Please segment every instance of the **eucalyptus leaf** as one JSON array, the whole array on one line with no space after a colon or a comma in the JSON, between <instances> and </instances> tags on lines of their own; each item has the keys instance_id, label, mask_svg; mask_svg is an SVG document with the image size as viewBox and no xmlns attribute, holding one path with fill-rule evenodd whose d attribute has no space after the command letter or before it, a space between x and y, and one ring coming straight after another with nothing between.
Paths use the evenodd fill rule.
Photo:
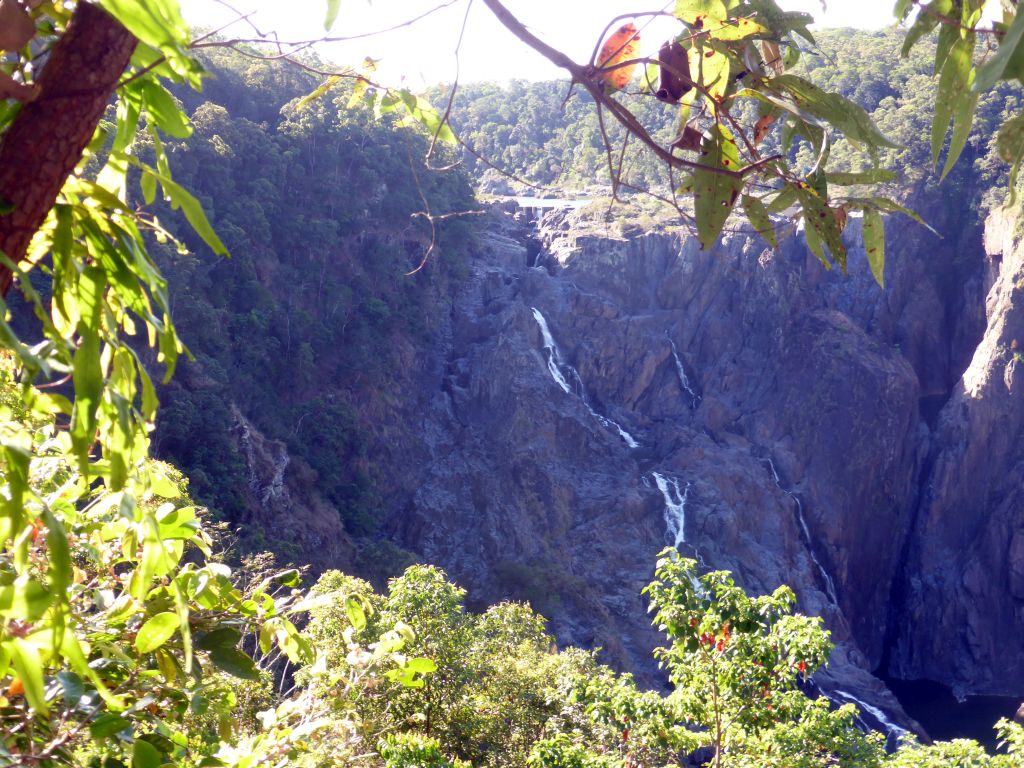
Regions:
<instances>
[{"instance_id":1,"label":"eucalyptus leaf","mask_svg":"<svg viewBox=\"0 0 1024 768\"><path fill-rule=\"evenodd\" d=\"M877 210L868 208L864 212L863 225L862 229L863 235L863 243L871 271L878 285L884 289L885 245L884 223L881 215Z\"/></svg>"},{"instance_id":2,"label":"eucalyptus leaf","mask_svg":"<svg viewBox=\"0 0 1024 768\"><path fill-rule=\"evenodd\" d=\"M148 653L163 645L174 635L180 624L179 616L175 613L165 612L156 615L147 620L139 630L134 643L136 650L140 653Z\"/></svg>"},{"instance_id":3,"label":"eucalyptus leaf","mask_svg":"<svg viewBox=\"0 0 1024 768\"><path fill-rule=\"evenodd\" d=\"M210 653L210 658L214 665L225 672L239 678L249 680L258 680L260 676L259 671L252 659L242 651L232 647L217 646Z\"/></svg>"}]
</instances>

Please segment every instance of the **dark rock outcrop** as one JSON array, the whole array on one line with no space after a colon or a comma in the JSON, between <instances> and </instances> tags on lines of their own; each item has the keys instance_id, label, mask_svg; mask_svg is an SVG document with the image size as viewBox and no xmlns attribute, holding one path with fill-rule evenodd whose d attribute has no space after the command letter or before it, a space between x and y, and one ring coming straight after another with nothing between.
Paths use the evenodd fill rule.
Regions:
<instances>
[{"instance_id":1,"label":"dark rock outcrop","mask_svg":"<svg viewBox=\"0 0 1024 768\"><path fill-rule=\"evenodd\" d=\"M930 467L903 574L891 670L897 677L937 679L959 694L980 693L1019 695L1024 688L1024 654L1020 650L1024 619L1024 348L1024 253L1015 216L1001 212L990 217L985 240L993 281L986 304L987 328L974 356L940 415L931 448Z\"/></svg>"}]
</instances>

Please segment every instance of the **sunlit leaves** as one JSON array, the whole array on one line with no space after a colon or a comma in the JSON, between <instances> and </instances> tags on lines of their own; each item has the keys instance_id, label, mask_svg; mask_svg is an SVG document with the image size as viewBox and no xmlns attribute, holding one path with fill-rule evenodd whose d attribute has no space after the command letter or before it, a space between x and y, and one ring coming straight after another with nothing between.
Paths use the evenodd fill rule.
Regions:
<instances>
[{"instance_id":1,"label":"sunlit leaves","mask_svg":"<svg viewBox=\"0 0 1024 768\"><path fill-rule=\"evenodd\" d=\"M711 46L695 46L690 53L690 73L696 83L716 103L723 98L729 85L729 75L731 64L730 57L723 52Z\"/></svg>"},{"instance_id":2,"label":"sunlit leaves","mask_svg":"<svg viewBox=\"0 0 1024 768\"><path fill-rule=\"evenodd\" d=\"M942 17L949 18L953 7L953 0L934 0L923 5L916 17L913 25L907 32L901 52L903 56L907 57L914 45L935 29ZM907 2L907 0L898 0L895 10L897 17L901 19L905 17L914 3Z\"/></svg>"},{"instance_id":3,"label":"sunlit leaves","mask_svg":"<svg viewBox=\"0 0 1024 768\"><path fill-rule=\"evenodd\" d=\"M675 6L675 15L682 20L690 24L695 24L699 22L703 25L724 21L728 16L726 0L677 0Z\"/></svg>"},{"instance_id":4,"label":"sunlit leaves","mask_svg":"<svg viewBox=\"0 0 1024 768\"><path fill-rule=\"evenodd\" d=\"M134 643L136 650L140 653L149 653L162 645L172 637L180 625L180 620L176 613L164 612L156 615L147 620L138 631Z\"/></svg>"},{"instance_id":5,"label":"sunlit leaves","mask_svg":"<svg viewBox=\"0 0 1024 768\"><path fill-rule=\"evenodd\" d=\"M750 195L743 195L742 204L748 220L755 231L774 247L778 248L778 242L770 216L763 202L759 199Z\"/></svg>"},{"instance_id":6,"label":"sunlit leaves","mask_svg":"<svg viewBox=\"0 0 1024 768\"><path fill-rule=\"evenodd\" d=\"M760 35L767 35L772 32L753 18L745 17L730 18L716 26L713 30L713 35L715 39L726 41L737 41Z\"/></svg>"},{"instance_id":7,"label":"sunlit leaves","mask_svg":"<svg viewBox=\"0 0 1024 768\"><path fill-rule=\"evenodd\" d=\"M869 208L863 212L863 242L865 251L871 271L879 287L884 288L885 248L885 240L884 225L881 214L876 210Z\"/></svg>"},{"instance_id":8,"label":"sunlit leaves","mask_svg":"<svg viewBox=\"0 0 1024 768\"><path fill-rule=\"evenodd\" d=\"M715 243L730 214L743 187L743 179L738 175L740 168L740 156L736 140L723 125L716 123L711 130L710 136L706 137L701 148L701 165L693 172L694 204L699 239L703 248L708 248Z\"/></svg>"},{"instance_id":9,"label":"sunlit leaves","mask_svg":"<svg viewBox=\"0 0 1024 768\"><path fill-rule=\"evenodd\" d=\"M997 149L1001 158L1011 165L1011 169L1009 186L1010 194L1009 205L1013 205L1016 198L1016 181L1021 165L1024 160L1024 113L1010 119L1001 127L997 137Z\"/></svg>"},{"instance_id":10,"label":"sunlit leaves","mask_svg":"<svg viewBox=\"0 0 1024 768\"><path fill-rule=\"evenodd\" d=\"M826 268L831 265L819 248L815 250L814 245L825 244L833 262L845 271L846 267L846 249L841 237L842 230L837 215L837 211L828 205L827 196L807 184L802 183L796 187L796 196L802 207L805 226L805 232L815 254Z\"/></svg>"},{"instance_id":11,"label":"sunlit leaves","mask_svg":"<svg viewBox=\"0 0 1024 768\"><path fill-rule=\"evenodd\" d=\"M985 91L991 89L1001 79L1017 78L1021 77L1021 72L1011 68L1011 64L1024 50L1024 12L1018 12L1013 22L1002 37L998 50L987 62L978 69L974 87L976 91Z\"/></svg>"},{"instance_id":12,"label":"sunlit leaves","mask_svg":"<svg viewBox=\"0 0 1024 768\"><path fill-rule=\"evenodd\" d=\"M937 164L951 120L954 131L942 176L948 173L965 146L977 102L977 95L970 90L974 76L971 58L974 47L974 34L967 34L956 39L944 60L939 78L935 112L932 128L931 145L933 162Z\"/></svg>"},{"instance_id":13,"label":"sunlit leaves","mask_svg":"<svg viewBox=\"0 0 1024 768\"><path fill-rule=\"evenodd\" d=\"M172 95L159 83L149 80L141 80L139 87L145 98L145 109L160 130L172 137L182 139L188 138L192 132L191 125Z\"/></svg>"},{"instance_id":14,"label":"sunlit leaves","mask_svg":"<svg viewBox=\"0 0 1024 768\"><path fill-rule=\"evenodd\" d=\"M341 0L326 0L326 14L324 24L324 29L329 32L333 27L337 19L340 10Z\"/></svg>"},{"instance_id":15,"label":"sunlit leaves","mask_svg":"<svg viewBox=\"0 0 1024 768\"><path fill-rule=\"evenodd\" d=\"M807 112L839 130L851 141L864 144L870 147L899 147L882 134L861 106L838 94L826 92L804 79L795 75L786 74L771 79L767 86L773 91L791 96L800 109Z\"/></svg>"},{"instance_id":16,"label":"sunlit leaves","mask_svg":"<svg viewBox=\"0 0 1024 768\"><path fill-rule=\"evenodd\" d=\"M444 121L439 113L422 97L403 89L398 94L407 112L406 117L401 121L401 125L413 125L418 124L424 127L432 138L451 144L456 143L455 136L450 126Z\"/></svg>"},{"instance_id":17,"label":"sunlit leaves","mask_svg":"<svg viewBox=\"0 0 1024 768\"><path fill-rule=\"evenodd\" d=\"M215 232L200 204L195 197L165 174L140 163L143 172L151 176L159 183L172 207L181 210L195 231L211 249L216 255L227 256L229 252Z\"/></svg>"}]
</instances>

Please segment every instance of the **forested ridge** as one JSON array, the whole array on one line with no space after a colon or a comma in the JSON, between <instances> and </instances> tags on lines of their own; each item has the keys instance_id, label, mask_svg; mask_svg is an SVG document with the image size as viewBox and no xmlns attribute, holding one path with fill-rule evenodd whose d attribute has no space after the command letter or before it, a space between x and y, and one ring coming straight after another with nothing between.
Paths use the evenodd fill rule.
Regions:
<instances>
[{"instance_id":1,"label":"forested ridge","mask_svg":"<svg viewBox=\"0 0 1024 768\"><path fill-rule=\"evenodd\" d=\"M359 411L373 410L364 400L388 386L403 345L421 344L430 337L450 282L458 280L472 236L471 222L454 220L441 229L440 252L425 272L407 277L429 246L429 229L409 216L422 208L421 191L436 210L470 211L475 208L469 179L459 171L411 176L410 166L427 148L423 137L378 124L367 112L343 109L348 93L302 107L295 105L316 84L312 78L273 64L227 55L205 61L213 74L208 89L186 100L194 128L193 138L166 146L180 180L196 193L233 256L229 262L202 251L179 258L170 246L161 250L178 324L187 330L189 347L197 358L165 392L155 447L185 469L199 498L228 520L244 520L246 469L230 434L237 427L228 403L235 403L269 438L283 440L298 462L295 468L333 504L352 534L375 533L379 499L364 432L373 428Z\"/></svg>"},{"instance_id":2,"label":"forested ridge","mask_svg":"<svg viewBox=\"0 0 1024 768\"><path fill-rule=\"evenodd\" d=\"M459 86L451 119L468 145L484 159L466 151L462 157L475 176L528 189L522 182L555 189L577 190L610 186L607 157L597 116L586 95L559 80L545 83L514 81L505 84L470 83ZM815 33L820 47L804 51L796 70L822 89L842 94L867 110L880 130L899 147L879 149L878 167L893 169L898 175L888 188L904 200L939 181L939 170L930 164L928 140L936 83L932 75L933 55L927 47L914 48L906 59L899 56L904 33L894 28L887 30L822 30ZM988 204L1003 202L996 191L1005 185L1007 169L996 153L997 128L1020 109L1020 89L1006 83L982 97L962 162L948 186L974 185L969 204L976 206L987 192ZM622 97L665 144L678 132L677 111L633 87ZM627 149L623 166L632 188L623 190L627 196L639 190L655 188L667 179L664 164L634 142ZM841 138L832 149L830 159L837 171L862 170L870 165L870 156ZM808 142L801 141L792 150L808 168L815 160ZM606 128L616 152L625 134L617 125ZM768 135L765 155L779 149L779 135ZM757 120L754 108L746 108L742 120L751 124ZM447 91L438 87L431 96L441 104Z\"/></svg>"},{"instance_id":3,"label":"forested ridge","mask_svg":"<svg viewBox=\"0 0 1024 768\"><path fill-rule=\"evenodd\" d=\"M1003 718L997 755L968 740L929 744L897 726L872 734L855 706L828 700L813 680L834 648L821 618L796 612L796 594L784 585L751 597L730 575L684 555L685 527L659 556L642 597L663 644L653 653L670 686L646 691L630 675L601 664L597 649L563 648L531 606L513 601L483 607L439 569L391 543L394 506L417 489L381 481L403 473L383 461L416 461L418 449L402 431L436 400L455 403L469 388L465 359L428 360L430 349L449 332L456 291L475 281L482 297L469 313L486 319L517 278L471 269L478 251L496 260L538 245L512 242L500 213L486 217L472 187L490 173L480 163L438 171L421 165L440 129L415 96L369 91L370 106L358 104L365 76L326 89L298 70L237 51L195 55L175 2L102 4L0 4L24 29L0 41L12 54L0 82L30 105L31 41L38 31L60 47L97 22L119 39L117 71L101 86L119 99L72 159L80 159L25 252L5 255L1 269L22 295L0 323L0 453L5 481L0 525L0 765L111 768L306 766L605 768L682 765L736 768L1018 768L1024 760L1024 727ZM905 147L885 151L884 166L922 170L884 177L905 203L933 216L945 202L951 232L977 227L977 212L1008 190L989 135L1020 109L1019 94L996 89L984 97L967 150L943 197L921 189L936 180L921 141L929 79L919 58L892 68L896 34L823 34L821 48L835 58L804 72L862 104ZM463 87L451 120L468 142L510 174L562 190L604 182L601 134L580 99L561 107L565 84ZM561 356L540 309L532 308L550 375L568 396L565 370L576 374L579 403L611 437L596 443L641 447L587 395L579 372ZM642 155L624 157L618 192L664 183L663 169ZM768 148L815 176L824 151L821 135L808 128L805 142ZM830 220L825 230L814 254L846 269L845 250ZM509 585L542 594L555 565L541 574L504 571ZM841 169L861 173L863 160L840 142L830 150ZM33 112L5 104L0 125L11 136ZM827 205L786 176L806 215ZM752 457L774 476L774 488L802 509L768 457ZM698 403L674 343L665 331L679 383ZM289 493L303 495L277 509L305 509L305 519L266 512ZM440 369L444 392L411 394ZM712 143L728 159L724 129L716 116ZM457 160L457 147L430 154L435 167ZM3 199L3 216L26 214L26 203ZM481 510L488 504L484 484L471 489ZM696 226L706 247L708 220L697 212ZM668 142L675 127L667 117L658 129ZM880 202L856 202L869 218Z\"/></svg>"}]
</instances>

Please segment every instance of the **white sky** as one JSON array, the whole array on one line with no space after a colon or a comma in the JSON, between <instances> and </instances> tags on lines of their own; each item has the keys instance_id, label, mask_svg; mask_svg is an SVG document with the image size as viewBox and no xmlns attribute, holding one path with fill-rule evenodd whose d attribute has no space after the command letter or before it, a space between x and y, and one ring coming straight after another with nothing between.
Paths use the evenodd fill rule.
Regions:
<instances>
[{"instance_id":1,"label":"white sky","mask_svg":"<svg viewBox=\"0 0 1024 768\"><path fill-rule=\"evenodd\" d=\"M412 88L454 79L456 71L455 51L468 0L372 0L341 0L341 11L330 35L336 37L361 35L400 24L443 4L450 4L404 29L347 42L318 45L322 58L338 64L357 64L366 56L383 59L377 78L390 84L403 77ZM630 12L672 9L670 0L508 0L504 4L539 36L577 61L588 61L598 37L612 17ZM479 0L472 5L460 55L460 81L560 78L565 74L513 37ZM325 0L181 0L183 12L192 25L218 26L235 17L226 4L252 15L248 19L264 31L273 30L284 40L301 40L324 37ZM823 27L853 26L878 29L892 23L893 0L827 0L827 10L823 13L821 0L778 0L785 9L811 12ZM645 29L645 20L638 21L642 42L653 50L676 29L666 20L658 20ZM224 33L239 37L251 36L252 28L243 23L232 26Z\"/></svg>"}]
</instances>

